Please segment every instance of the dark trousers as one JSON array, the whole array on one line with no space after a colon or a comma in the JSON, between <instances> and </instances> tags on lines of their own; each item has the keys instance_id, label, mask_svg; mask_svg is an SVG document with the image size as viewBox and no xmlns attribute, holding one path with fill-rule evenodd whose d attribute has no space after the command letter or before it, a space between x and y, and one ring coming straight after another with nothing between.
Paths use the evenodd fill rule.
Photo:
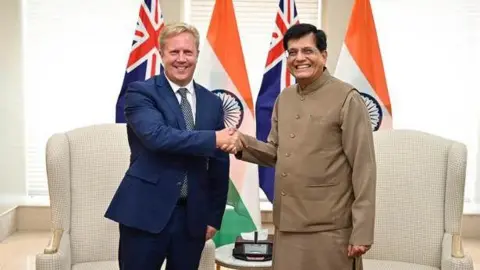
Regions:
<instances>
[{"instance_id":1,"label":"dark trousers","mask_svg":"<svg viewBox=\"0 0 480 270\"><path fill-rule=\"evenodd\" d=\"M191 237L187 230L185 206L177 206L173 212L169 222L161 233L155 234L132 228L120 224L119 261L120 270L159 270L166 258L167 260L166 270L198 270L200 258L205 244L205 238L195 238Z\"/></svg>"}]
</instances>

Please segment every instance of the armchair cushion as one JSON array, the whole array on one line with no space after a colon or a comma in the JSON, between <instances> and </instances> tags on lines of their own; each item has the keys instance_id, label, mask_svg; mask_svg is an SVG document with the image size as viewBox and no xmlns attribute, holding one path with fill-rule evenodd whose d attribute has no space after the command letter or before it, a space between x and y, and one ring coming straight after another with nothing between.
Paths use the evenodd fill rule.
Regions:
<instances>
[{"instance_id":1,"label":"armchair cushion","mask_svg":"<svg viewBox=\"0 0 480 270\"><path fill-rule=\"evenodd\" d=\"M118 261L102 261L100 262L95 262L83 263L77 264L72 267L72 270L119 270Z\"/></svg>"},{"instance_id":2,"label":"armchair cushion","mask_svg":"<svg viewBox=\"0 0 480 270\"><path fill-rule=\"evenodd\" d=\"M363 259L364 269L373 270L428 270L439 270L439 268L417 264L408 263L396 261L382 260L373 260L365 259L364 261Z\"/></svg>"},{"instance_id":3,"label":"armchair cushion","mask_svg":"<svg viewBox=\"0 0 480 270\"><path fill-rule=\"evenodd\" d=\"M461 258L456 258L452 256L452 240L453 236L445 232L442 245L442 255L441 270L471 270L473 263L471 256L465 256ZM428 266L395 261L378 260L374 260L364 259L364 268L370 270L401 270L405 269L418 270L439 270L439 268Z\"/></svg>"}]
</instances>

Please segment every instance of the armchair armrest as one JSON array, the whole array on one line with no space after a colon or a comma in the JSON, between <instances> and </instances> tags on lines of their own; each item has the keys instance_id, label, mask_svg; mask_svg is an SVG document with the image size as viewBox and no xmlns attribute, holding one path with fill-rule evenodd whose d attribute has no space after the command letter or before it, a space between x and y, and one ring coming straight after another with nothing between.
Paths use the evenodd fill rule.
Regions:
<instances>
[{"instance_id":1,"label":"armchair armrest","mask_svg":"<svg viewBox=\"0 0 480 270\"><path fill-rule=\"evenodd\" d=\"M442 253L441 270L474 270L472 258L468 254L464 254L463 249L461 237L460 235L456 234L453 235L445 232L443 239L442 246Z\"/></svg>"},{"instance_id":2,"label":"armchair armrest","mask_svg":"<svg viewBox=\"0 0 480 270\"><path fill-rule=\"evenodd\" d=\"M36 270L71 270L71 259L70 238L69 234L65 233L62 229L55 229L52 233L52 237L47 247L45 248L43 253L36 255Z\"/></svg>"},{"instance_id":3,"label":"armchair armrest","mask_svg":"<svg viewBox=\"0 0 480 270\"><path fill-rule=\"evenodd\" d=\"M464 253L462 240L461 236L457 234L453 234L452 237L452 243L451 247L452 247L451 253L452 257L457 258L464 258Z\"/></svg>"},{"instance_id":4,"label":"armchair armrest","mask_svg":"<svg viewBox=\"0 0 480 270\"><path fill-rule=\"evenodd\" d=\"M60 245L61 240L63 233L63 229L55 229L52 234L52 236L48 245L44 250L44 254L53 254L57 253Z\"/></svg>"},{"instance_id":5,"label":"armchair armrest","mask_svg":"<svg viewBox=\"0 0 480 270\"><path fill-rule=\"evenodd\" d=\"M197 269L202 270L210 270L215 269L215 252L216 248L214 243L210 238L205 244L205 246L202 252L199 268Z\"/></svg>"}]
</instances>

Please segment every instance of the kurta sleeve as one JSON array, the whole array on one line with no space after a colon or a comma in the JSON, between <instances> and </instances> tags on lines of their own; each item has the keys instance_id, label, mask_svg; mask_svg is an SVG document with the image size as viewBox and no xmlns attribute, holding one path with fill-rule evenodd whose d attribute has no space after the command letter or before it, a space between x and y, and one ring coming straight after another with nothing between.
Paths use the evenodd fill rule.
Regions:
<instances>
[{"instance_id":1,"label":"kurta sleeve","mask_svg":"<svg viewBox=\"0 0 480 270\"><path fill-rule=\"evenodd\" d=\"M352 183L354 195L354 201L352 207L353 229L350 239L350 244L355 245L369 245L373 244L375 217L376 175L376 164L373 139L373 134L369 114L363 100L358 91L351 91L348 95L341 111L342 142L345 153L352 168Z\"/></svg>"},{"instance_id":2,"label":"kurta sleeve","mask_svg":"<svg viewBox=\"0 0 480 270\"><path fill-rule=\"evenodd\" d=\"M274 167L276 163L277 158L278 136L278 98L274 106L272 114L271 125L271 129L267 138L267 142L262 142L251 136L245 134L241 134L240 138L244 146L243 150L239 152L235 155L237 159L260 165L266 167Z\"/></svg>"}]
</instances>

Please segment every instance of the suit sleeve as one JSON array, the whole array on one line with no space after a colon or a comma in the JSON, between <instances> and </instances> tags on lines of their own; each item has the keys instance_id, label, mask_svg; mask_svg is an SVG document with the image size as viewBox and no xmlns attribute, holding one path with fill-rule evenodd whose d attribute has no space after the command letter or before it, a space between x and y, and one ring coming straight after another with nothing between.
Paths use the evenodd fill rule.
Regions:
<instances>
[{"instance_id":1,"label":"suit sleeve","mask_svg":"<svg viewBox=\"0 0 480 270\"><path fill-rule=\"evenodd\" d=\"M272 114L271 125L271 129L267 138L267 142L262 142L251 136L245 134L241 134L240 138L244 146L243 150L237 153L235 156L238 159L266 167L274 167L276 163L277 158L278 138L278 98L275 103L274 108Z\"/></svg>"},{"instance_id":2,"label":"suit sleeve","mask_svg":"<svg viewBox=\"0 0 480 270\"><path fill-rule=\"evenodd\" d=\"M176 129L167 125L163 115L155 106L152 99L148 93L148 89L144 89L140 82L130 84L125 97L125 116L127 122L144 146L153 151L162 151L180 154L202 156L213 156L216 148L216 138L215 131L189 131Z\"/></svg>"},{"instance_id":3,"label":"suit sleeve","mask_svg":"<svg viewBox=\"0 0 480 270\"><path fill-rule=\"evenodd\" d=\"M229 168L230 164L229 159L229 154L218 149L216 149L214 157L210 158L209 163L208 175L209 175L209 199L210 208L208 221L208 225L220 230L223 217L227 201L229 182ZM217 130L224 129L224 116L223 109L220 105L219 117L217 125Z\"/></svg>"},{"instance_id":4,"label":"suit sleeve","mask_svg":"<svg viewBox=\"0 0 480 270\"><path fill-rule=\"evenodd\" d=\"M342 132L342 140L344 151L352 168L352 183L354 195L354 201L352 206L353 228L350 240L350 244L355 245L369 245L373 244L375 217L376 172L376 164L374 148L373 135L369 114L362 98L358 92L355 90L348 95L341 112Z\"/></svg>"}]
</instances>

